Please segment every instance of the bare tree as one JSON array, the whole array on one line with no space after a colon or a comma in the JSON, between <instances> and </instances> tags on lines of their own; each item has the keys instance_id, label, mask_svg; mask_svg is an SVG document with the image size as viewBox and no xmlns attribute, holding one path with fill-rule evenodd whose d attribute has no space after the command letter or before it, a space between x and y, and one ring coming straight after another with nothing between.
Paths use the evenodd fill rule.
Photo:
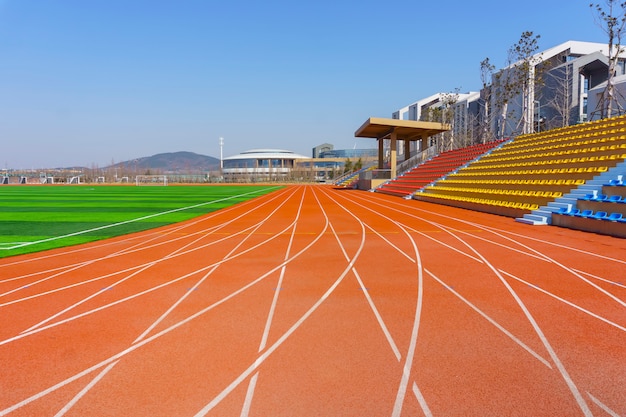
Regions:
<instances>
[{"instance_id":1,"label":"bare tree","mask_svg":"<svg viewBox=\"0 0 626 417\"><path fill-rule=\"evenodd\" d=\"M620 108L619 113L623 111L615 95L615 90L613 78L617 75L616 70L620 54L625 51L621 44L621 39L625 29L626 23L626 2L619 2L616 0L605 0L606 9L599 4L590 4L590 7L595 10L596 14L595 18L598 25L608 36L608 70L607 85L598 104L601 118L612 117L617 108Z\"/></svg>"},{"instance_id":2,"label":"bare tree","mask_svg":"<svg viewBox=\"0 0 626 417\"><path fill-rule=\"evenodd\" d=\"M480 64L480 76L482 84L480 104L481 103L480 117L478 122L481 142L484 143L493 139L492 123L493 119L490 105L492 98L492 83L495 66L491 63L489 58L487 56Z\"/></svg>"},{"instance_id":3,"label":"bare tree","mask_svg":"<svg viewBox=\"0 0 626 417\"><path fill-rule=\"evenodd\" d=\"M422 113L421 120L443 123L451 125L451 130L436 135L438 150L440 152L453 149L455 145L453 132L454 130L454 104L458 101L460 88L456 88L454 92L439 94L438 106L429 107L426 111Z\"/></svg>"},{"instance_id":4,"label":"bare tree","mask_svg":"<svg viewBox=\"0 0 626 417\"><path fill-rule=\"evenodd\" d=\"M530 31L522 32L519 42L509 49L507 67L494 76L495 98L494 104L500 113L500 125L498 131L498 136L503 137L510 119L516 116L513 111L509 111L509 105L515 99L519 97L521 101L520 105L521 113L515 127L511 130L515 133L530 133L532 129L532 110L536 84L541 77L537 70L538 64L542 62L541 55L535 54L539 47L538 42L539 36Z\"/></svg>"},{"instance_id":5,"label":"bare tree","mask_svg":"<svg viewBox=\"0 0 626 417\"><path fill-rule=\"evenodd\" d=\"M538 123L541 123L542 116L540 113L540 108L548 108L553 116L546 120L546 124L549 128L564 127L570 125L573 97L572 93L573 73L573 69L571 65L567 64L553 73L548 73L545 78L550 88L546 89L548 95L544 97L545 100L544 105L537 110ZM541 99L539 96L536 96L537 101ZM541 130L538 126L537 130Z\"/></svg>"}]
</instances>

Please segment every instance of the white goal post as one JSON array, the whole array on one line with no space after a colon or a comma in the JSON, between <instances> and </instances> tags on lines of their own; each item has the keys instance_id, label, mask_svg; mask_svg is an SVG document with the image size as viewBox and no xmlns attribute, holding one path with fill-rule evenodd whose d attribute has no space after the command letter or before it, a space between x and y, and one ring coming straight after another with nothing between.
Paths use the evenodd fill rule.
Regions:
<instances>
[{"instance_id":1,"label":"white goal post","mask_svg":"<svg viewBox=\"0 0 626 417\"><path fill-rule=\"evenodd\" d=\"M137 175L135 181L137 186L167 186L168 184L167 175Z\"/></svg>"}]
</instances>

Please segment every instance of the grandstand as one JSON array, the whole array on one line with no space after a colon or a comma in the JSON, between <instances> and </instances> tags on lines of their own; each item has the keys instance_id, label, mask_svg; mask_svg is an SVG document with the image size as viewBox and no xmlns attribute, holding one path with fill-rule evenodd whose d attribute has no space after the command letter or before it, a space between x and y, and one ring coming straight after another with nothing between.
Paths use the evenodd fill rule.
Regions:
<instances>
[{"instance_id":1,"label":"grandstand","mask_svg":"<svg viewBox=\"0 0 626 417\"><path fill-rule=\"evenodd\" d=\"M453 171L457 170L464 165L473 160L479 157L502 143L504 141L494 141L484 144L480 144L443 152L418 165L399 176L377 187L374 191L392 195L406 196L414 193Z\"/></svg>"},{"instance_id":2,"label":"grandstand","mask_svg":"<svg viewBox=\"0 0 626 417\"><path fill-rule=\"evenodd\" d=\"M413 195L414 199L459 207L517 218L517 220L531 224L551 224L553 212L565 213L577 208L578 203L589 204L578 198L588 195L607 195L610 190L615 195L614 189L603 189L614 181L621 181L626 171L626 115L568 127L520 136L503 144L458 170L450 173L440 180L423 188ZM561 214L557 225L572 227L572 221L565 222ZM611 217L611 212L607 211L606 220L618 224L617 215ZM593 230L602 233L602 228L597 227ZM595 217L599 220L605 217Z\"/></svg>"}]
</instances>

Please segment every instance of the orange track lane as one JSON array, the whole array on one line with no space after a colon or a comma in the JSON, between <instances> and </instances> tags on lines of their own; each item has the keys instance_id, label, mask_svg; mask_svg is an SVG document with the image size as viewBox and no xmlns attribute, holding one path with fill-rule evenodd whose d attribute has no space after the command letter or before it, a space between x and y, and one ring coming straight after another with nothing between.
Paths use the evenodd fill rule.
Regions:
<instances>
[{"instance_id":1,"label":"orange track lane","mask_svg":"<svg viewBox=\"0 0 626 417\"><path fill-rule=\"evenodd\" d=\"M101 242L0 260L0 416L204 416L365 416L485 416L626 415L626 240L550 227L531 227L506 218L376 194L314 186L293 186L184 223Z\"/></svg>"}]
</instances>

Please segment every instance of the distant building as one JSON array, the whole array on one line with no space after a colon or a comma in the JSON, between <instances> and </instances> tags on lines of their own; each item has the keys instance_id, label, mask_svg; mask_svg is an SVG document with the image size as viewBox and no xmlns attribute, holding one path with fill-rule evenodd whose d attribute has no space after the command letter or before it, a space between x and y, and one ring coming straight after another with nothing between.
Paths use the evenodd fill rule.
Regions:
<instances>
[{"instance_id":1,"label":"distant building","mask_svg":"<svg viewBox=\"0 0 626 417\"><path fill-rule=\"evenodd\" d=\"M325 152L331 151L334 149L333 145L328 143L324 143L313 148L312 151L312 157L315 158L319 158L322 156L319 156Z\"/></svg>"},{"instance_id":2,"label":"distant building","mask_svg":"<svg viewBox=\"0 0 626 417\"><path fill-rule=\"evenodd\" d=\"M297 160L305 160L310 158L287 150L273 149L253 149L223 159L223 165L222 174L226 182L271 181L288 179L295 165Z\"/></svg>"},{"instance_id":3,"label":"distant building","mask_svg":"<svg viewBox=\"0 0 626 417\"><path fill-rule=\"evenodd\" d=\"M326 151L320 154L319 158L348 158L352 159L365 158L377 158L377 149L371 148L373 149L342 149L332 150Z\"/></svg>"}]
</instances>

